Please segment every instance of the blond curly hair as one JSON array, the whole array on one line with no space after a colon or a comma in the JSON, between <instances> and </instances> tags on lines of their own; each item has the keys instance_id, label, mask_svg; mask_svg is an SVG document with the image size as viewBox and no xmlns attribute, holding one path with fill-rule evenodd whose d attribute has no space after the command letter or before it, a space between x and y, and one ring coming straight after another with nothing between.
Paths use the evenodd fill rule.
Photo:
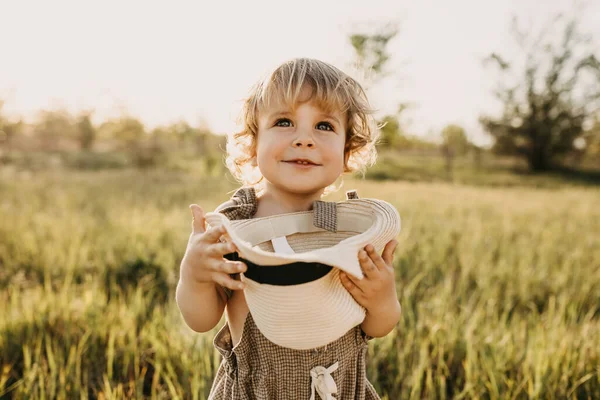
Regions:
<instances>
[{"instance_id":1,"label":"blond curly hair","mask_svg":"<svg viewBox=\"0 0 600 400\"><path fill-rule=\"evenodd\" d=\"M265 78L254 85L244 103L241 117L242 131L228 135L226 164L234 177L243 185L260 187L263 178L255 162L259 114L275 102L282 102L293 107L298 104L301 91L307 87L313 91L308 101L313 102L325 112L338 111L346 115L345 159L344 172L362 172L374 163L377 155L375 146L379 133L373 117L373 113L364 90L357 81L332 65L318 60L306 58L296 58L288 61L280 65Z\"/></svg>"}]
</instances>

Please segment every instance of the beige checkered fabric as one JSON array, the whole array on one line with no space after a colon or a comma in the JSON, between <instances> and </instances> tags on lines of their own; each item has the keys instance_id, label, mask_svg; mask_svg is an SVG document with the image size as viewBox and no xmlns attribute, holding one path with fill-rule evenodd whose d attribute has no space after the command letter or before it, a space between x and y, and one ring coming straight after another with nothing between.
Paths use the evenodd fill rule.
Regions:
<instances>
[{"instance_id":1,"label":"beige checkered fabric","mask_svg":"<svg viewBox=\"0 0 600 400\"><path fill-rule=\"evenodd\" d=\"M337 389L332 398L338 400L381 400L366 376L366 354L370 338L364 334L359 326L354 327L343 336L324 347L307 350L295 350L276 345L263 336L249 313L246 319L241 340L234 349L228 324L224 325L215 337L214 346L223 357L209 395L209 400L298 400L309 400L313 394L315 400L323 399L317 390L311 390L315 381L311 374L325 369L334 370L330 374ZM216 210L226 212L229 219L250 219L256 211L256 197L253 188L242 188L233 196L232 200ZM331 207L328 202L314 202L315 213L320 224L327 225L329 231L336 232L336 218L330 218L335 212L335 207ZM352 191L354 198L359 197Z\"/></svg>"},{"instance_id":2,"label":"beige checkered fabric","mask_svg":"<svg viewBox=\"0 0 600 400\"><path fill-rule=\"evenodd\" d=\"M242 187L236 191L230 200L217 208L217 211L223 213L229 220L251 219L257 211L257 199L254 187ZM335 202L313 201L314 217L313 222L314 226L333 232L337 231L337 205ZM350 191L346 194L353 196L347 198L358 198L356 191Z\"/></svg>"},{"instance_id":3,"label":"beige checkered fabric","mask_svg":"<svg viewBox=\"0 0 600 400\"><path fill-rule=\"evenodd\" d=\"M358 326L347 332L344 336L324 347L307 350L295 350L275 345L264 337L258 329L249 313L245 323L240 343L233 349L231 335L228 325L223 326L214 339L214 346L222 356L222 360L209 395L209 400L245 400L270 399L287 400L310 400L312 380L310 372L319 367L328 368L337 363L337 369L330 374L338 390L332 397L337 400L381 400L366 376L366 355L369 339ZM319 395L315 393L315 400L322 400Z\"/></svg>"},{"instance_id":4,"label":"beige checkered fabric","mask_svg":"<svg viewBox=\"0 0 600 400\"><path fill-rule=\"evenodd\" d=\"M228 219L232 220L249 219L253 217L257 209L257 200L255 191L253 187L242 187L235 192L230 201L227 202L218 207L216 211L223 213Z\"/></svg>"},{"instance_id":5,"label":"beige checkered fabric","mask_svg":"<svg viewBox=\"0 0 600 400\"><path fill-rule=\"evenodd\" d=\"M348 200L355 199L359 199L358 195L356 190L350 190L346 192L346 197Z\"/></svg>"},{"instance_id":6,"label":"beige checkered fabric","mask_svg":"<svg viewBox=\"0 0 600 400\"><path fill-rule=\"evenodd\" d=\"M313 225L327 230L333 232L337 232L337 204L334 202L314 201L313 206L314 211L313 218Z\"/></svg>"}]
</instances>

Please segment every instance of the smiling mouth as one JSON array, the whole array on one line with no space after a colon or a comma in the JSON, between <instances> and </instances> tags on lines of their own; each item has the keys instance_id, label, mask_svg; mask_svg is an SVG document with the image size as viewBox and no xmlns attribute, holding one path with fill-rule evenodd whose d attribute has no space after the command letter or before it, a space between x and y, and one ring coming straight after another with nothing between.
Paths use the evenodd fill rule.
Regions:
<instances>
[{"instance_id":1,"label":"smiling mouth","mask_svg":"<svg viewBox=\"0 0 600 400\"><path fill-rule=\"evenodd\" d=\"M301 159L293 159L295 160L290 160L284 161L285 163L301 165L312 166L320 166L320 164L317 164L309 160Z\"/></svg>"}]
</instances>

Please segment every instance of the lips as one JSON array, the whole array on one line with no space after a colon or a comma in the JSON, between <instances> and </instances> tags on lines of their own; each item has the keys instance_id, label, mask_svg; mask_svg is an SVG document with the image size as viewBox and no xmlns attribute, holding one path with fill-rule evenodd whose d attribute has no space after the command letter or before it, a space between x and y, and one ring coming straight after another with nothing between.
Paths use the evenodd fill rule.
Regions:
<instances>
[{"instance_id":1,"label":"lips","mask_svg":"<svg viewBox=\"0 0 600 400\"><path fill-rule=\"evenodd\" d=\"M305 165L320 166L321 164L316 163L309 159L297 158L298 159L284 160L283 162L291 164Z\"/></svg>"}]
</instances>

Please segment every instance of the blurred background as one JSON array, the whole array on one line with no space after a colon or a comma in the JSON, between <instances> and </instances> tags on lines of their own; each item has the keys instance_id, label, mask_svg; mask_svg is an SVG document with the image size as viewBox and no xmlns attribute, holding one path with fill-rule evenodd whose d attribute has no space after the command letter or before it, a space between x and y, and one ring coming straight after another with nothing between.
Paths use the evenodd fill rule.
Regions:
<instances>
[{"instance_id":1,"label":"blurred background","mask_svg":"<svg viewBox=\"0 0 600 400\"><path fill-rule=\"evenodd\" d=\"M182 323L173 296L190 228L189 204L197 203L209 211L227 199L238 185L224 166L226 134L236 131L241 104L251 85L272 67L293 57L314 57L333 64L363 82L382 128L378 162L363 175L347 176L343 189L329 198L342 200L344 190L357 188L360 196L386 199L397 207L404 221L395 263L403 317L393 333L369 344L369 377L384 399L422 398L600 398L600 60L600 3L596 1L382 1L305 1L294 5L265 0L252 2L26 1L0 3L0 398L206 398L220 359L211 342L216 331L199 335Z\"/></svg>"}]
</instances>

